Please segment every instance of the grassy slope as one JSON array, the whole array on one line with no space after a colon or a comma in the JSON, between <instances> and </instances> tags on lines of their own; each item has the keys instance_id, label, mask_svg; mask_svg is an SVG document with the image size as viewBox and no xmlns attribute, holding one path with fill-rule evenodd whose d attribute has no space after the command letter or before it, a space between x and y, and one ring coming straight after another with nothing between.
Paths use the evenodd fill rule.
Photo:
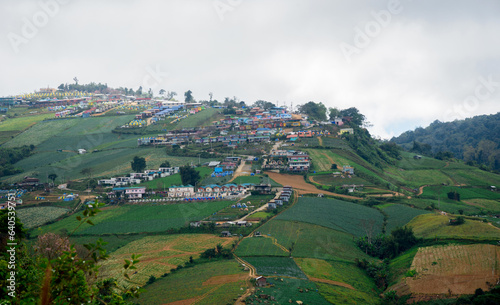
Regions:
<instances>
[{"instance_id":1,"label":"grassy slope","mask_svg":"<svg viewBox=\"0 0 500 305\"><path fill-rule=\"evenodd\" d=\"M225 275L238 274L243 273L239 264L232 260L230 261L218 261L197 265L191 268L183 269L158 280L154 283L146 286L146 290L136 302L139 304L156 305L177 301L199 297L207 293L209 294L202 300L196 304L213 304L216 299L218 304L224 304L231 303L238 294L242 294L240 288L245 286L244 281L224 284L218 287L214 285L203 285L203 283L212 277Z\"/></svg>"},{"instance_id":2,"label":"grassy slope","mask_svg":"<svg viewBox=\"0 0 500 305\"><path fill-rule=\"evenodd\" d=\"M430 213L429 211L421 210L402 205L392 204L382 207L382 210L388 215L388 219L386 227L386 233L389 234L394 228L405 226L409 222L415 217L422 214L426 214Z\"/></svg>"},{"instance_id":3,"label":"grassy slope","mask_svg":"<svg viewBox=\"0 0 500 305\"><path fill-rule=\"evenodd\" d=\"M316 224L340 231L349 233L357 236L361 236L365 234L364 225L372 221L374 222L374 234L380 233L382 228L383 216L378 210L357 204L334 199L303 197L295 205L278 216L277 219L284 220L293 220L306 222Z\"/></svg>"},{"instance_id":4,"label":"grassy slope","mask_svg":"<svg viewBox=\"0 0 500 305\"><path fill-rule=\"evenodd\" d=\"M429 239L437 238L452 239L490 240L500 238L500 229L478 220L466 219L464 224L456 226L449 226L449 219L452 217L436 214L426 214L418 216L408 223L408 226L412 227L416 236Z\"/></svg>"},{"instance_id":5,"label":"grassy slope","mask_svg":"<svg viewBox=\"0 0 500 305\"><path fill-rule=\"evenodd\" d=\"M105 210L100 213L91 221L96 225L92 226L85 224L78 228L75 234L103 234L107 233L116 234L121 234L133 232L157 232L164 231L170 228L179 228L185 225L191 221L202 219L226 207L232 203L228 201L219 201L215 202L204 203L198 202L166 205L122 206ZM77 227L78 223L73 216L72 216L50 225L44 226L32 233L36 235L47 232L58 232L63 229L65 229L71 232Z\"/></svg>"}]
</instances>

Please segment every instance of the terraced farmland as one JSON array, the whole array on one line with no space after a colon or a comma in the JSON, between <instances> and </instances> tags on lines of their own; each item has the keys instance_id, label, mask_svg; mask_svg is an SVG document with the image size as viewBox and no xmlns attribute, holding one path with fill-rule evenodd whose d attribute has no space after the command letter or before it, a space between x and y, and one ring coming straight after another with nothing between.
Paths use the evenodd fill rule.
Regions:
<instances>
[{"instance_id":1,"label":"terraced farmland","mask_svg":"<svg viewBox=\"0 0 500 305\"><path fill-rule=\"evenodd\" d=\"M56 219L69 211L68 209L64 208L46 206L44 207L37 207L18 209L17 211L17 215L22 223L25 229L30 229L44 224L48 222Z\"/></svg>"},{"instance_id":2,"label":"terraced farmland","mask_svg":"<svg viewBox=\"0 0 500 305\"><path fill-rule=\"evenodd\" d=\"M393 229L404 226L409 222L415 217L419 215L431 213L429 211L416 209L407 206L396 204L390 204L382 207L383 211L388 215L388 219L386 227L386 233L390 234Z\"/></svg>"},{"instance_id":3,"label":"terraced farmland","mask_svg":"<svg viewBox=\"0 0 500 305\"><path fill-rule=\"evenodd\" d=\"M336 230L352 234L356 236L362 236L366 234L365 229L372 227L373 234L377 234L381 233L383 218L382 214L378 210L357 204L334 199L306 197L301 197L297 203L289 209L278 215L276 219L285 220L300 221L319 225Z\"/></svg>"},{"instance_id":4,"label":"terraced farmland","mask_svg":"<svg viewBox=\"0 0 500 305\"><path fill-rule=\"evenodd\" d=\"M261 275L270 276L283 276L294 277L304 279L308 279L305 275L300 269L292 258L288 257L242 257L242 259L246 261L257 269L257 274Z\"/></svg>"},{"instance_id":5,"label":"terraced farmland","mask_svg":"<svg viewBox=\"0 0 500 305\"><path fill-rule=\"evenodd\" d=\"M91 234L95 235L108 234L140 233L143 232L159 232L179 228L183 226L188 225L190 221L200 220L226 207L232 203L231 201L218 201L214 202L198 202L177 204L157 205L130 205L117 207L105 210L101 212L92 220L95 225L82 225L75 233L76 235L83 234ZM39 234L47 232L58 232L64 229L72 232L78 224L73 215L56 223L42 227L40 232L36 231L32 234Z\"/></svg>"},{"instance_id":6,"label":"terraced farmland","mask_svg":"<svg viewBox=\"0 0 500 305\"><path fill-rule=\"evenodd\" d=\"M182 234L179 235L149 236L133 241L112 253L109 259L103 263L102 277L109 277L120 278L120 270L125 259L130 259L131 254L141 254L140 262L137 266L136 272L130 276L131 280L142 285L145 284L151 275L159 277L165 273L169 273L171 269L188 262L190 257L194 259L198 258L200 253L207 249L216 247L218 243L228 248L235 238L223 238L207 234ZM124 280L120 282L126 284Z\"/></svg>"}]
</instances>

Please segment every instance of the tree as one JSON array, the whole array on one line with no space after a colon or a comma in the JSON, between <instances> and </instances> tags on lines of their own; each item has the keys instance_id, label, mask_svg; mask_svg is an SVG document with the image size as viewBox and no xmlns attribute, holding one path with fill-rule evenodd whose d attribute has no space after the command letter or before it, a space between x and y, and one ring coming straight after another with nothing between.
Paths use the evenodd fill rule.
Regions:
<instances>
[{"instance_id":1,"label":"tree","mask_svg":"<svg viewBox=\"0 0 500 305\"><path fill-rule=\"evenodd\" d=\"M52 180L53 185L55 183L55 179L58 177L57 174L53 173L51 174L49 174L48 177L51 181Z\"/></svg>"},{"instance_id":2,"label":"tree","mask_svg":"<svg viewBox=\"0 0 500 305\"><path fill-rule=\"evenodd\" d=\"M193 96L192 95L192 91L190 90L186 91L184 94L185 98L185 102L188 103L193 102L194 100Z\"/></svg>"},{"instance_id":3,"label":"tree","mask_svg":"<svg viewBox=\"0 0 500 305\"><path fill-rule=\"evenodd\" d=\"M160 89L159 92L160 95L163 95L167 92L163 89Z\"/></svg>"},{"instance_id":4,"label":"tree","mask_svg":"<svg viewBox=\"0 0 500 305\"><path fill-rule=\"evenodd\" d=\"M143 89L141 85L137 90L136 93L136 95L141 96L142 95L142 91Z\"/></svg>"},{"instance_id":5,"label":"tree","mask_svg":"<svg viewBox=\"0 0 500 305\"><path fill-rule=\"evenodd\" d=\"M92 175L92 168L88 167L87 168L83 168L80 172L82 175L86 175L89 179Z\"/></svg>"},{"instance_id":6,"label":"tree","mask_svg":"<svg viewBox=\"0 0 500 305\"><path fill-rule=\"evenodd\" d=\"M209 92L209 101L211 102L213 97L213 93L211 92Z\"/></svg>"},{"instance_id":7,"label":"tree","mask_svg":"<svg viewBox=\"0 0 500 305\"><path fill-rule=\"evenodd\" d=\"M159 166L163 168L166 167L171 167L170 163L168 162L170 161L165 161Z\"/></svg>"},{"instance_id":8,"label":"tree","mask_svg":"<svg viewBox=\"0 0 500 305\"><path fill-rule=\"evenodd\" d=\"M65 90L65 86L63 83L58 86L58 90L64 91Z\"/></svg>"},{"instance_id":9,"label":"tree","mask_svg":"<svg viewBox=\"0 0 500 305\"><path fill-rule=\"evenodd\" d=\"M187 185L189 184L194 186L201 178L198 171L190 166L186 165L180 168L180 172L181 180L183 185Z\"/></svg>"},{"instance_id":10,"label":"tree","mask_svg":"<svg viewBox=\"0 0 500 305\"><path fill-rule=\"evenodd\" d=\"M334 108L331 107L328 109L329 113L329 117L330 121L332 121L336 118L340 116L340 110L338 108L334 107Z\"/></svg>"},{"instance_id":11,"label":"tree","mask_svg":"<svg viewBox=\"0 0 500 305\"><path fill-rule=\"evenodd\" d=\"M262 100L257 100L253 105L253 107L259 107L259 108L267 110L272 108L275 107L276 107L276 105L270 102L269 102Z\"/></svg>"},{"instance_id":12,"label":"tree","mask_svg":"<svg viewBox=\"0 0 500 305\"><path fill-rule=\"evenodd\" d=\"M174 97L175 95L176 97L177 93L173 91L168 91L167 94L167 98L168 100L172 100Z\"/></svg>"},{"instance_id":13,"label":"tree","mask_svg":"<svg viewBox=\"0 0 500 305\"><path fill-rule=\"evenodd\" d=\"M359 127L363 127L366 122L366 119L364 115L360 113L358 109L354 107L350 107L352 108L345 109L340 111L340 116L347 117L351 117L350 122L354 124Z\"/></svg>"},{"instance_id":14,"label":"tree","mask_svg":"<svg viewBox=\"0 0 500 305\"><path fill-rule=\"evenodd\" d=\"M145 158L136 156L133 159L132 163L131 161L131 166L133 171L138 173L143 172L146 167L146 162Z\"/></svg>"},{"instance_id":15,"label":"tree","mask_svg":"<svg viewBox=\"0 0 500 305\"><path fill-rule=\"evenodd\" d=\"M149 97L153 97L153 90L150 88L149 87L148 93Z\"/></svg>"},{"instance_id":16,"label":"tree","mask_svg":"<svg viewBox=\"0 0 500 305\"><path fill-rule=\"evenodd\" d=\"M312 119L320 121L325 121L326 119L326 106L322 103L316 103L312 101L311 101L307 103L298 107L299 112L308 115L310 119Z\"/></svg>"}]
</instances>

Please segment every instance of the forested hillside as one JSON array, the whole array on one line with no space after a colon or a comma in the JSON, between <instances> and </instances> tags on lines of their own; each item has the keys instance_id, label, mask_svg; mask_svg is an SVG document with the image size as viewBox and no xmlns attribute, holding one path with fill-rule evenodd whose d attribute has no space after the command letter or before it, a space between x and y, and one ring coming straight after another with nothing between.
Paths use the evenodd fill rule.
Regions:
<instances>
[{"instance_id":1,"label":"forested hillside","mask_svg":"<svg viewBox=\"0 0 500 305\"><path fill-rule=\"evenodd\" d=\"M453 153L454 157L484 165L492 169L500 170L500 112L493 115L483 115L463 120L458 120L451 122L443 122L435 121L425 128L418 127L413 131L408 131L397 137L393 137L391 141L396 143L408 150L417 149L417 152L425 154L437 154L440 152L449 152Z\"/></svg>"}]
</instances>

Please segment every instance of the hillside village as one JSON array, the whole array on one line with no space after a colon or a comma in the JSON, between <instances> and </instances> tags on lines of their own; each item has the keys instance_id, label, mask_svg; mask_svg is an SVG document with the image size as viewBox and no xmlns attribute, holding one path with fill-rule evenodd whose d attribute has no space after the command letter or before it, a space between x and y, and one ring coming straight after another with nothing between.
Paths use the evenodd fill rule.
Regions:
<instances>
[{"instance_id":1,"label":"hillside village","mask_svg":"<svg viewBox=\"0 0 500 305\"><path fill-rule=\"evenodd\" d=\"M249 104L236 99L196 101L186 92L184 101L145 94L126 94L128 90L78 91L43 88L34 93L1 98L0 149L15 157L1 172L0 208L5 214L14 199L19 220L23 225L30 250L37 247L49 236L59 243L83 245L93 238L103 238L109 257L99 262L101 279L116 278L118 286L129 292L138 284L145 290L130 302L140 304L239 304L399 304L440 299L454 302L460 298L475 299L478 289L486 293L498 283L500 251L500 176L451 157L443 160L416 150L405 151L393 143L374 140L364 126L365 118L356 108L328 109L321 103L309 102L294 108L262 101ZM120 276L123 260L140 253L142 258L131 260L137 268L126 277ZM91 220L89 216L99 207L101 211ZM457 277L471 280L454 282ZM82 218L91 222L79 225ZM50 255L63 255L55 250Z\"/></svg>"}]
</instances>

